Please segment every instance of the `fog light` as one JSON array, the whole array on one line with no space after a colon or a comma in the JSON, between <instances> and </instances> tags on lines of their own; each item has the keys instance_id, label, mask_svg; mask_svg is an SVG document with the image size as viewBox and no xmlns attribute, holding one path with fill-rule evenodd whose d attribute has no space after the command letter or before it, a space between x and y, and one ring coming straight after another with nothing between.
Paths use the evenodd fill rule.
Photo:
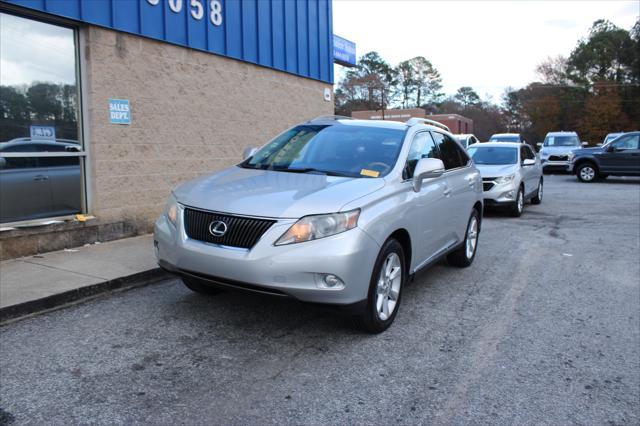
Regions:
<instances>
[{"instance_id":1,"label":"fog light","mask_svg":"<svg viewBox=\"0 0 640 426\"><path fill-rule=\"evenodd\" d=\"M514 191L512 190L513 191L509 191L504 194L504 197L510 199L514 199Z\"/></svg>"},{"instance_id":2,"label":"fog light","mask_svg":"<svg viewBox=\"0 0 640 426\"><path fill-rule=\"evenodd\" d=\"M320 287L324 288L333 289L339 289L344 288L344 284L342 280L338 277L332 274L328 274L323 276L323 278L320 284Z\"/></svg>"}]
</instances>

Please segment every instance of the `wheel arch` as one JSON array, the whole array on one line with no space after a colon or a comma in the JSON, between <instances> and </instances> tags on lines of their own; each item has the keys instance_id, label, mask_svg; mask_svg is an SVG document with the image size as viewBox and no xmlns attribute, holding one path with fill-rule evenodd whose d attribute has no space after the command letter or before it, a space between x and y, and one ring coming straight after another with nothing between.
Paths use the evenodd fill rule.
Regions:
<instances>
[{"instance_id":1,"label":"wheel arch","mask_svg":"<svg viewBox=\"0 0 640 426\"><path fill-rule=\"evenodd\" d=\"M412 252L412 244L409 232L403 228L399 228L394 231L386 240L393 239L398 241L401 245L403 249L404 253L405 261L405 266L408 272L411 268Z\"/></svg>"},{"instance_id":2,"label":"wheel arch","mask_svg":"<svg viewBox=\"0 0 640 426\"><path fill-rule=\"evenodd\" d=\"M586 158L582 158L575 161L574 168L574 172L577 173L578 168L587 163L591 164L595 169L598 174L600 171L598 163L593 159L588 157Z\"/></svg>"},{"instance_id":3,"label":"wheel arch","mask_svg":"<svg viewBox=\"0 0 640 426\"><path fill-rule=\"evenodd\" d=\"M483 206L481 202L477 200L473 207L473 209L477 211L479 217L478 230L479 231L481 230L483 215Z\"/></svg>"}]
</instances>

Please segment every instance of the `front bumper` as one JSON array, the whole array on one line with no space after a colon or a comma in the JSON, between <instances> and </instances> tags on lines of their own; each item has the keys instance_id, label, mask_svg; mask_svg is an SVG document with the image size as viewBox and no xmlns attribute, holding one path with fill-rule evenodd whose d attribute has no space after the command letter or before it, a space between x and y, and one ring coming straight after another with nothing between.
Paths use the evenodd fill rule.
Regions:
<instances>
[{"instance_id":1,"label":"front bumper","mask_svg":"<svg viewBox=\"0 0 640 426\"><path fill-rule=\"evenodd\" d=\"M281 219L271 226L251 249L243 249L212 244L187 237L182 222L182 208L176 226L172 225L163 214L155 224L154 241L158 263L164 268L179 275L188 275L200 277L232 287L236 284L238 288L289 296L302 301L327 304L349 305L366 299L373 267L380 247L369 235L357 227L343 233L317 240L281 246L272 245L296 220L290 219ZM322 284L326 274L332 274L340 278L345 285L340 288L327 288Z\"/></svg>"},{"instance_id":2,"label":"front bumper","mask_svg":"<svg viewBox=\"0 0 640 426\"><path fill-rule=\"evenodd\" d=\"M543 160L541 161L543 169L544 170L548 170L552 169L557 170L561 170L565 171L570 163L568 160L556 161Z\"/></svg>"},{"instance_id":3,"label":"front bumper","mask_svg":"<svg viewBox=\"0 0 640 426\"><path fill-rule=\"evenodd\" d=\"M493 181L489 181L483 180L483 188L485 189L483 192L484 201L486 206L492 206L509 205L515 202L518 192L519 184L516 180L506 183L500 184Z\"/></svg>"}]
</instances>

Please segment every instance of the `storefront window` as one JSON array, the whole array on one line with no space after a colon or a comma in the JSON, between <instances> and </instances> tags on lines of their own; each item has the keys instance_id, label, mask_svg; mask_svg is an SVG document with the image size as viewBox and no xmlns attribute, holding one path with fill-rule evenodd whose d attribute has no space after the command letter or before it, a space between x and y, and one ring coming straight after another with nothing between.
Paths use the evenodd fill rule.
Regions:
<instances>
[{"instance_id":1,"label":"storefront window","mask_svg":"<svg viewBox=\"0 0 640 426\"><path fill-rule=\"evenodd\" d=\"M0 223L72 214L82 211L82 163L85 157L80 134L80 112L76 53L77 49L75 30L67 27L42 22L5 13L0 13Z\"/></svg>"}]
</instances>

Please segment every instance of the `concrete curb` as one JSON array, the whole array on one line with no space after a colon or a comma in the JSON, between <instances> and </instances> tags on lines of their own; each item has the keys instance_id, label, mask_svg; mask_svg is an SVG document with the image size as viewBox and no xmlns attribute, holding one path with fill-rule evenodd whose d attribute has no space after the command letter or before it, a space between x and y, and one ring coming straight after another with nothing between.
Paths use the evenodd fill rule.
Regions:
<instances>
[{"instance_id":1,"label":"concrete curb","mask_svg":"<svg viewBox=\"0 0 640 426\"><path fill-rule=\"evenodd\" d=\"M107 293L121 291L154 283L166 278L170 277L170 274L159 268L154 268L149 270L118 278L70 290L60 293L2 308L0 308L0 326L22 319L39 314L90 300Z\"/></svg>"}]
</instances>

